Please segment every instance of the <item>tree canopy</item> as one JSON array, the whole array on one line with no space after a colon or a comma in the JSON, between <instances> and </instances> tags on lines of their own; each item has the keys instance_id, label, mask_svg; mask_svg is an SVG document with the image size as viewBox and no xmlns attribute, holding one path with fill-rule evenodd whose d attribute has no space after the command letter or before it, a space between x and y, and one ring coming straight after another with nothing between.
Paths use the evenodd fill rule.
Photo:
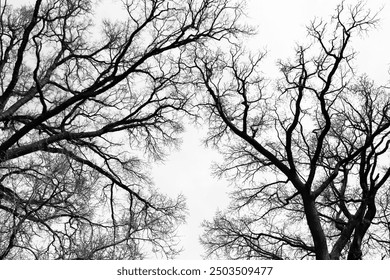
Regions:
<instances>
[{"instance_id":1,"label":"tree canopy","mask_svg":"<svg viewBox=\"0 0 390 280\"><path fill-rule=\"evenodd\" d=\"M167 153L178 144L178 134L184 130L182 121L185 116L205 120L208 130L206 144L219 150L225 160L213 168L216 175L229 177L235 185L230 207L202 225L205 231L201 239L209 257L240 259L353 259L390 257L390 204L389 197L390 97L388 85L379 85L353 65L357 53L352 47L354 37L363 36L379 24L378 16L360 2L349 5L342 1L329 21L317 18L307 26L308 41L296 46L294 58L278 61L280 78L269 82L261 65L266 53L252 54L245 49L241 36L253 34L253 29L240 23L243 15L242 4L224 0L121 0L121 9L127 16L116 19L100 19L95 16L93 0L36 0L32 5L14 6L4 0L0 5L0 259L141 259L154 255L173 259L180 251L180 241L176 235L176 228L185 221L186 209L184 196L168 197L155 188L148 170L150 162L163 160Z\"/></svg>"},{"instance_id":2,"label":"tree canopy","mask_svg":"<svg viewBox=\"0 0 390 280\"><path fill-rule=\"evenodd\" d=\"M328 22L317 18L307 26L308 42L296 46L294 59L279 61L280 79L271 84L265 77L266 69L261 69L264 53L249 56L240 44L232 47L229 53L219 50L212 53L199 49L194 58L195 62L190 71L197 74L196 86L208 93L199 102L199 108L208 116L209 134L206 143L218 149L224 156L224 162L215 167L215 174L229 176L236 185L229 210L218 212L213 220L204 222L204 234L201 240L209 257L217 257L237 259L338 259L389 258L389 229L390 125L390 98L388 86L378 85L366 75L359 75L353 64L356 54L351 45L353 38L364 35L377 26L379 17L360 2L350 6L342 2Z\"/></svg>"},{"instance_id":3,"label":"tree canopy","mask_svg":"<svg viewBox=\"0 0 390 280\"><path fill-rule=\"evenodd\" d=\"M180 120L189 99L188 92L183 90L181 60L187 57L189 47L234 36L248 29L237 24L242 12L240 6L225 0L178 1L172 0L150 0L122 1L122 11L126 11L126 18L111 20L94 18L92 0L37 0L31 5L15 7L5 1L0 1L0 169L0 259L140 259L153 253L166 258L174 257L180 250L175 234L177 226L185 220L185 205L183 197L169 198L154 188L148 175L146 164L150 160L162 160L166 151L177 143L177 134L183 130Z\"/></svg>"}]
</instances>

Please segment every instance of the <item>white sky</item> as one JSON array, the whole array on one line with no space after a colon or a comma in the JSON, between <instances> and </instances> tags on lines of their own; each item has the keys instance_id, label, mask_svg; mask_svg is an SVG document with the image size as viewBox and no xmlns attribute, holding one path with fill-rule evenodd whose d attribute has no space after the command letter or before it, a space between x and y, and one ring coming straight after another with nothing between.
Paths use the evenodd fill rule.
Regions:
<instances>
[{"instance_id":1,"label":"white sky","mask_svg":"<svg viewBox=\"0 0 390 280\"><path fill-rule=\"evenodd\" d=\"M177 259L201 259L203 251L199 243L199 237L202 232L200 225L204 219L211 219L218 208L223 210L228 204L227 192L231 189L228 182L211 177L211 163L221 158L215 151L204 148L201 143L202 135L204 136L205 130L198 130L189 126L183 136L183 142L179 151L172 152L165 162L154 165L152 171L153 179L157 188L161 191L173 196L181 193L186 196L189 214L187 224L181 227L179 233L185 250ZM269 77L277 76L276 60L292 57L296 43L305 42L306 34L305 26L315 17L322 17L327 21L340 1L336 0L274 0L270 1L252 0L247 0L248 8L248 23L258 26L258 35L248 42L247 46L251 49L267 50L268 54L264 64L263 73ZM372 78L376 79L378 83L385 83L389 81L388 71L390 64L390 3L386 6L386 0L367 0L367 6L375 11L383 7L380 17L382 20L378 28L362 39L354 41L354 47L359 53L357 64L358 73L366 73ZM118 3L118 0L104 0L105 6L96 14L106 16L113 15L110 6L112 2ZM11 0L8 2L16 5L23 3L34 2L27 0ZM345 3L356 3L357 1L350 0Z\"/></svg>"},{"instance_id":2,"label":"white sky","mask_svg":"<svg viewBox=\"0 0 390 280\"><path fill-rule=\"evenodd\" d=\"M204 252L199 242L199 236L203 233L200 225L204 219L211 219L217 209L224 209L228 203L228 192L232 190L228 182L211 177L210 165L214 161L218 161L219 155L214 151L203 147L200 140L206 131L198 131L190 126L183 135L183 143L180 150L172 153L164 164L155 165L152 172L156 186L162 191L174 195L180 193L184 194L187 199L189 214L187 224L181 227L180 232L184 252L177 259L200 259ZM258 26L258 35L248 42L247 47L251 49L267 50L267 56L264 65L263 71L266 76L271 77L277 75L276 59L286 59L293 56L295 45L300 42L305 43L306 33L305 26L315 17L323 17L326 22L340 1L336 0L274 0L270 1L248 0L248 22ZM357 39L353 44L354 49L359 53L356 61L358 74L366 73L379 83L387 83L389 79L388 71L390 66L390 4L385 6L386 1L376 0L368 0L367 6L376 11L383 7L380 17L381 21L380 26L361 39ZM346 1L346 3L355 3L358 1Z\"/></svg>"}]
</instances>

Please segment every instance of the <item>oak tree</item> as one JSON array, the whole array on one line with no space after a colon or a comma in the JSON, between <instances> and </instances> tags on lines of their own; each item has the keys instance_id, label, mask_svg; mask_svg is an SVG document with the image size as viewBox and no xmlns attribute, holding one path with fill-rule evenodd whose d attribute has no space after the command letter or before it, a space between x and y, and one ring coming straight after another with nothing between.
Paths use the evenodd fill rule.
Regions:
<instances>
[{"instance_id":1,"label":"oak tree","mask_svg":"<svg viewBox=\"0 0 390 280\"><path fill-rule=\"evenodd\" d=\"M353 65L356 53L351 46L352 39L369 31L378 24L377 16L360 2L352 6L341 3L329 22L319 19L312 21L308 27L309 43L296 46L294 59L279 62L281 78L273 86L265 79L261 65L264 54L247 55L241 46L233 47L229 53L220 50L210 53L199 48L189 71L198 75L195 85L206 93L197 106L208 117L209 133L206 143L220 149L225 161L214 169L217 175L230 177L236 184L236 189L232 194L232 203L228 210L218 212L213 220L204 222L205 232L201 239L208 256L238 259L334 259L389 258L389 187L390 167L389 162L390 148L390 97L388 87L379 86L365 75L358 75Z\"/></svg>"},{"instance_id":2,"label":"oak tree","mask_svg":"<svg viewBox=\"0 0 390 280\"><path fill-rule=\"evenodd\" d=\"M175 234L177 227L184 221L185 206L183 197L170 198L156 191L146 170L148 161L163 159L165 151L177 143L177 135L183 129L179 117L185 112L189 96L181 80L182 71L180 61L189 55L188 47L234 36L247 28L238 26L241 8L227 0L144 0L122 0L121 11L126 13L126 17L113 20L95 18L94 13L94 2L90 0L37 0L31 5L14 7L5 1L0 2L0 259L137 259L149 257L151 253L168 258L174 257L180 250Z\"/></svg>"}]
</instances>

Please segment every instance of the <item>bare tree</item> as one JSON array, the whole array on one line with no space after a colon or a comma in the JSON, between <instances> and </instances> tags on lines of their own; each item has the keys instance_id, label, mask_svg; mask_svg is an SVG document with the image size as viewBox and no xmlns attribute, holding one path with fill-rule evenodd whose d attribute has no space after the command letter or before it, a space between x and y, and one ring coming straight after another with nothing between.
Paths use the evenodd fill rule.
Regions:
<instances>
[{"instance_id":1,"label":"bare tree","mask_svg":"<svg viewBox=\"0 0 390 280\"><path fill-rule=\"evenodd\" d=\"M36 0L33 5L14 8L5 1L0 1L0 127L1 131L0 142L0 259L137 259L146 257L152 252L164 257L174 257L180 249L175 238L176 227L184 220L185 208L183 196L172 199L160 194L153 188L145 167L147 161L163 159L166 149L177 144L177 135L182 129L179 119L190 97L182 86L180 61L188 56L188 46L201 46L212 40L221 40L249 30L237 24L242 8L225 0L197 1L149 0L121 1L128 18L115 21L103 20L100 24L93 16L92 0Z\"/></svg>"},{"instance_id":2,"label":"bare tree","mask_svg":"<svg viewBox=\"0 0 390 280\"><path fill-rule=\"evenodd\" d=\"M388 199L390 168L389 164L390 126L390 99L387 87L378 86L366 76L358 76L353 66L355 52L350 46L352 38L367 32L378 24L377 17L361 3L348 7L343 3L337 7L335 14L329 23L316 19L308 26L309 44L297 46L294 60L279 62L282 77L272 89L259 72L263 55L247 56L239 45L226 54L220 51L210 54L199 48L190 72L200 74L195 86L206 91L207 95L197 106L207 115L210 127L206 143L219 149L225 157L224 163L217 166L215 170L216 174L229 176L238 186L232 195L233 202L227 211L217 213L215 219L204 223L205 232L201 240L207 251L208 256L243 259L300 259L304 258L331 259L347 258L352 259L389 257L389 208Z\"/></svg>"}]
</instances>

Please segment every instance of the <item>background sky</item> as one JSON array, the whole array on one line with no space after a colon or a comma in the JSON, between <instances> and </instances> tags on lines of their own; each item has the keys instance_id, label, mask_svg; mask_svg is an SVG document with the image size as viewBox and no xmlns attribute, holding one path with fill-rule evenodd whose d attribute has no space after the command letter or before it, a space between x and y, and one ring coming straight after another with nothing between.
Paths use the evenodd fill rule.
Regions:
<instances>
[{"instance_id":1,"label":"background sky","mask_svg":"<svg viewBox=\"0 0 390 280\"><path fill-rule=\"evenodd\" d=\"M182 144L178 150L174 151L169 155L164 163L153 164L151 173L156 186L160 191L175 196L182 193L187 199L188 215L187 224L180 227L179 233L184 251L177 259L202 259L203 249L199 243L199 237L202 233L201 224L204 219L212 219L215 212L219 209L223 210L228 204L228 193L232 188L227 181L211 177L211 165L214 161L218 162L221 158L216 151L206 148L201 144L207 130L187 125L186 131L182 136ZM256 0L247 0L247 23L257 26L258 34L246 42L248 49L254 50L267 51L267 55L263 63L263 72L266 77L271 79L278 76L276 61L293 57L295 45L301 42L307 43L305 26L315 17L329 19L340 0L274 0L270 1ZM367 0L366 5L374 11L382 10L379 16L381 20L380 24L376 30L372 30L368 35L354 40L353 45L358 54L355 64L358 74L365 73L379 84L389 84L390 50L390 2L387 6L385 0ZM120 0L106 0L101 1L95 14L97 18L108 17L118 17L126 15L117 10ZM33 0L14 0L7 2L16 6L22 3L33 3ZM357 3L357 1L350 0L345 2L346 4Z\"/></svg>"},{"instance_id":2,"label":"background sky","mask_svg":"<svg viewBox=\"0 0 390 280\"><path fill-rule=\"evenodd\" d=\"M172 153L163 164L155 165L152 172L155 184L161 191L173 195L181 193L187 198L188 210L189 214L186 225L182 226L179 232L184 250L178 259L201 259L204 252L199 242L199 236L203 233L200 225L204 219L212 219L215 212L219 209L223 210L228 204L228 193L232 188L227 181L218 179L212 177L210 168L213 161L217 161L221 159L215 150L204 148L201 141L207 131L188 126L183 136L183 142L179 150ZM293 57L295 46L300 42L307 43L306 27L314 17L322 18L329 20L340 1L336 0L296 0L292 1L284 0L263 1L259 0L247 0L248 23L257 26L258 34L245 44L251 50L267 50L267 55L263 63L263 72L266 77L271 78L279 77L276 63L278 59L286 59ZM379 84L389 84L390 54L390 3L386 6L386 1L374 0L367 0L367 6L374 12L382 9L379 16L381 20L380 25L365 36L352 41L354 49L359 53L355 62L358 75L365 73ZM358 1L346 1L347 5Z\"/></svg>"}]
</instances>

